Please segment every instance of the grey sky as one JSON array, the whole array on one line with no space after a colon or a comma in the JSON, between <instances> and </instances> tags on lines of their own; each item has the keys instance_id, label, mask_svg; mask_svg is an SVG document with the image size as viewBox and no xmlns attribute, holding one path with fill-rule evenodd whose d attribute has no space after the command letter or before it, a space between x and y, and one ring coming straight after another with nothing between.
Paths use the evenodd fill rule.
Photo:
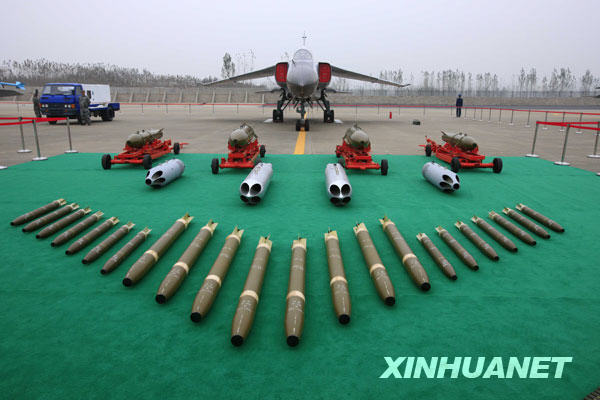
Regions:
<instances>
[{"instance_id":1,"label":"grey sky","mask_svg":"<svg viewBox=\"0 0 600 400\"><path fill-rule=\"evenodd\" d=\"M338 66L369 74L377 74L380 70L402 68L407 81L412 72L416 83L420 82L422 70L460 69L465 71L497 73L507 85L521 67L537 67L539 76L549 74L554 67L569 66L578 77L588 68L596 76L600 75L600 55L598 51L600 1L514 0L488 1L391 1L379 2L357 1L181 1L50 1L4 1L2 7L0 59L44 58L67 62L101 62L148 69L153 72L202 76L219 74L224 52L235 54L254 50L256 68L272 65L286 52L291 53L302 44L300 37L305 29L308 36L307 45L313 52L317 61L327 61Z\"/></svg>"}]
</instances>

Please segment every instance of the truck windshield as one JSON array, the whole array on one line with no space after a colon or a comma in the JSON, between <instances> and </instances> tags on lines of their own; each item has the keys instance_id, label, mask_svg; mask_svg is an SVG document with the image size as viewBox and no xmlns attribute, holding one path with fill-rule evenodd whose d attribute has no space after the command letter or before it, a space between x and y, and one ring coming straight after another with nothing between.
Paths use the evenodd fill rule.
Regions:
<instances>
[{"instance_id":1,"label":"truck windshield","mask_svg":"<svg viewBox=\"0 0 600 400\"><path fill-rule=\"evenodd\" d=\"M60 95L73 95L76 93L76 89L79 89L79 87L76 88L75 86L71 85L46 85L43 90L41 94Z\"/></svg>"}]
</instances>

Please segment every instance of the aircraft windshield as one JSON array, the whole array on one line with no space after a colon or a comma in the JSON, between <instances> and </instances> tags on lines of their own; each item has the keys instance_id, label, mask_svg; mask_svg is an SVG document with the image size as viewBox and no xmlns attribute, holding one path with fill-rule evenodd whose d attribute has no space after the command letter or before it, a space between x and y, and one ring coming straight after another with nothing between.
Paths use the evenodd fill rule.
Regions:
<instances>
[{"instance_id":1,"label":"aircraft windshield","mask_svg":"<svg viewBox=\"0 0 600 400\"><path fill-rule=\"evenodd\" d=\"M307 60L309 61L313 59L312 54L306 49L298 49L294 54L293 59L298 61L299 60Z\"/></svg>"},{"instance_id":2,"label":"aircraft windshield","mask_svg":"<svg viewBox=\"0 0 600 400\"><path fill-rule=\"evenodd\" d=\"M75 94L75 86L71 85L46 85L43 90L41 94L60 95L71 95Z\"/></svg>"}]
</instances>

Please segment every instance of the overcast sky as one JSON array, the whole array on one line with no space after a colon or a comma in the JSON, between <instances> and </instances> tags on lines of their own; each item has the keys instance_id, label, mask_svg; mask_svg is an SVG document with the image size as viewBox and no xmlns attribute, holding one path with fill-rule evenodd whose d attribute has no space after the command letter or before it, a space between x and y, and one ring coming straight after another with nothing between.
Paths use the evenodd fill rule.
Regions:
<instances>
[{"instance_id":1,"label":"overcast sky","mask_svg":"<svg viewBox=\"0 0 600 400\"><path fill-rule=\"evenodd\" d=\"M0 59L44 58L66 62L100 62L130 67L145 68L157 73L188 74L198 76L219 75L224 52L232 54L254 51L256 69L274 64L286 52L291 53L302 44L302 32L307 32L307 47L313 51L316 61L328 61L335 65L367 74L376 74L383 69L403 69L406 82L412 72L416 83L421 82L421 70L458 69L475 73L488 72L497 73L507 85L521 68L537 67L538 76L550 73L554 67L569 67L578 77L588 68L596 77L600 75L600 22L600 0L565 0L393 1L221 1L103 1L3 1L2 8Z\"/></svg>"}]
</instances>

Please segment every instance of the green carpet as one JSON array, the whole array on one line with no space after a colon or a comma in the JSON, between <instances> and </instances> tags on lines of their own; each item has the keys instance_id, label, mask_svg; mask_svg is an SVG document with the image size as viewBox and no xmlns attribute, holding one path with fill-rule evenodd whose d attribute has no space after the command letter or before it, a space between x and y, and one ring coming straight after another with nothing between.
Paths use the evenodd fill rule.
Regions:
<instances>
[{"instance_id":1,"label":"green carpet","mask_svg":"<svg viewBox=\"0 0 600 400\"><path fill-rule=\"evenodd\" d=\"M439 191L420 176L425 156L389 156L390 172L386 178L375 172L348 172L355 196L346 208L336 208L328 203L324 188L324 166L335 157L268 155L265 160L274 164L274 176L264 203L251 208L239 200L238 187L248 170L226 170L217 175L210 174L210 155L181 154L187 168L181 179L158 191L145 186L141 167L118 166L102 171L99 153L55 156L47 161L21 164L0 172L1 294L0 389L4 398L372 398L388 399L409 398L582 398L599 385L600 321L598 222L600 218L600 180L593 173L536 159L504 158L504 171L498 175L486 169L461 172L462 189L450 196ZM98 272L110 254L85 267L80 260L90 247L72 257L63 254L67 246L50 248L51 239L39 240L8 224L14 217L60 197L136 224L135 233L147 225L154 229L147 242L113 273L104 277ZM378 379L387 367L383 356L487 357L572 356L574 361L566 365L562 379ZM557 220L567 229L532 248L513 238L520 251L513 255L490 240L500 256L499 263L488 260L452 226L458 218L466 222L475 214L487 218L487 211L513 207L520 201ZM274 244L252 333L242 347L234 348L230 342L231 322L259 237L269 233ZM283 326L292 240L300 235L308 238L305 331L298 348L287 347ZM188 319L192 301L227 236L236 224L245 230L241 246L210 314L198 325ZM197 232L211 218L219 223L216 233L178 293L164 306L153 300L159 284ZM352 301L352 320L348 326L339 325L333 312L323 237L328 228L338 230ZM126 288L120 283L130 265L185 211L196 219L154 268L136 287ZM389 309L376 294L351 228L356 222L365 222L394 284L398 302ZM386 215L392 218L428 271L433 289L423 294L410 281L376 219ZM414 237L419 232L426 232L457 270L458 281L447 280ZM480 263L480 271L466 269L434 232L438 224L449 230Z\"/></svg>"}]
</instances>

